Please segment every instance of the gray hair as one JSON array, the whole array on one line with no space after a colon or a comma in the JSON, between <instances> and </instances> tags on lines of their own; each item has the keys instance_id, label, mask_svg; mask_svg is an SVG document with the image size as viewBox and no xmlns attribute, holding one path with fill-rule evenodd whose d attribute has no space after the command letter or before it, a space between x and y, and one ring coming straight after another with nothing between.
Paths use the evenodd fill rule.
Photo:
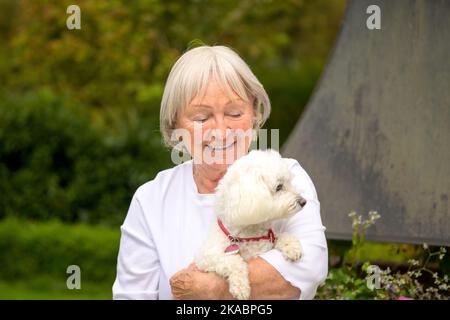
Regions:
<instances>
[{"instance_id":1,"label":"gray hair","mask_svg":"<svg viewBox=\"0 0 450 320\"><path fill-rule=\"evenodd\" d=\"M186 106L191 102L194 97L205 91L211 76L217 78L225 88L227 93L231 91L235 92L239 97L245 101L253 101L253 105L255 109L256 117L254 125L254 129L261 128L269 116L271 108L269 97L262 85L247 65L237 53L228 47L222 46L208 46L204 45L187 51L176 61L171 70L166 83L161 103L160 116L160 128L163 138L165 144L170 147L174 147L179 141L171 141L171 133L175 129L178 113L183 111Z\"/></svg>"}]
</instances>

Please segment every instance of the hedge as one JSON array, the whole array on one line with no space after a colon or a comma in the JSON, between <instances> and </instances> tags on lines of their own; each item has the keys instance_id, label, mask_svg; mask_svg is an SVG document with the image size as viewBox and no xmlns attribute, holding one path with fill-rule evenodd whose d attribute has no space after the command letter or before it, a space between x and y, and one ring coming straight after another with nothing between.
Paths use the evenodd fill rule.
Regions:
<instances>
[{"instance_id":1,"label":"hedge","mask_svg":"<svg viewBox=\"0 0 450 320\"><path fill-rule=\"evenodd\" d=\"M65 222L77 222L100 223L117 226L122 222L134 192L138 186L153 178L158 171L168 166L170 154L161 147L160 136L152 119L144 118L124 126L122 130L113 131L104 126L96 125L86 107L66 95L59 96L46 89L21 96L13 95L0 95L0 217L15 216L37 220L47 220L55 218Z\"/></svg>"},{"instance_id":2,"label":"hedge","mask_svg":"<svg viewBox=\"0 0 450 320\"><path fill-rule=\"evenodd\" d=\"M19 279L27 279L45 276L50 276L59 279L67 278L66 270L69 265L78 265L81 270L81 280L91 282L96 281L113 283L116 272L116 266L120 237L120 229L78 224L69 225L56 221L41 222L37 223L14 218L0 220L0 280L13 281Z\"/></svg>"}]
</instances>

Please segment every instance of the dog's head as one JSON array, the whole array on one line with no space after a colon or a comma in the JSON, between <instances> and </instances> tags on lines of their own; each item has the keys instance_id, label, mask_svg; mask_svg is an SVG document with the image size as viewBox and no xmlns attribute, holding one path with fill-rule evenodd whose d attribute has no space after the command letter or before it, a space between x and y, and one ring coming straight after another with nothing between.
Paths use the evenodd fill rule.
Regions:
<instances>
[{"instance_id":1,"label":"dog's head","mask_svg":"<svg viewBox=\"0 0 450 320\"><path fill-rule=\"evenodd\" d=\"M269 221L289 217L302 209L306 201L293 186L292 181L293 176L289 169L285 159L281 157L279 153L273 150L260 151L256 150L241 158L228 168L227 172L218 184L216 191L216 212L219 217L230 225L239 226L258 224Z\"/></svg>"}]
</instances>

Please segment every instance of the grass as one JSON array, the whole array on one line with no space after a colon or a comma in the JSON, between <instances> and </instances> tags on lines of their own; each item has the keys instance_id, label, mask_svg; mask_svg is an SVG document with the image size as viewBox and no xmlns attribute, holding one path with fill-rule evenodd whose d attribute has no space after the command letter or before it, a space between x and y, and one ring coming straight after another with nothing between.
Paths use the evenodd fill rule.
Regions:
<instances>
[{"instance_id":1,"label":"grass","mask_svg":"<svg viewBox=\"0 0 450 320\"><path fill-rule=\"evenodd\" d=\"M56 279L45 276L41 276L27 280L22 279L13 281L0 279L0 300L112 300L112 283L86 282L81 281L81 289L77 290L78 289L69 290L66 285L66 279Z\"/></svg>"}]
</instances>

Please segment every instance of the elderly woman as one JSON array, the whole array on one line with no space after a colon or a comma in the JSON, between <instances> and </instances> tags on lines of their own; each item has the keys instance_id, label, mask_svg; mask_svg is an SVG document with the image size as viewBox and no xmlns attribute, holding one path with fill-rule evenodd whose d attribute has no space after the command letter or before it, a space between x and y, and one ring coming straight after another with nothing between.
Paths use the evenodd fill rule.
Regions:
<instances>
[{"instance_id":1,"label":"elderly woman","mask_svg":"<svg viewBox=\"0 0 450 320\"><path fill-rule=\"evenodd\" d=\"M160 119L161 131L166 144L179 147L180 142L193 159L158 173L156 177L138 188L132 199L127 216L121 228L122 233L117 266L117 275L113 288L113 299L231 299L226 280L213 273L202 272L192 262L205 240L211 225L217 221L214 211L215 188L231 163L249 151L251 139L247 134L241 140L229 133L261 128L270 113L270 102L264 88L244 61L232 50L223 46L201 46L188 51L180 57L171 70L165 88L161 104ZM313 183L298 161L292 160L290 169L294 176L294 182L302 191L307 203L300 214L295 215L274 227L274 232L286 231L298 237L303 247L303 257L295 262L286 261L278 250L271 250L257 258L248 261L252 299L312 299L318 286L327 276L327 246L320 214L320 206ZM202 155L209 152L216 161L202 161ZM222 161L225 153L234 155L230 161ZM179 135L174 134L177 129L185 133Z\"/></svg>"}]
</instances>

